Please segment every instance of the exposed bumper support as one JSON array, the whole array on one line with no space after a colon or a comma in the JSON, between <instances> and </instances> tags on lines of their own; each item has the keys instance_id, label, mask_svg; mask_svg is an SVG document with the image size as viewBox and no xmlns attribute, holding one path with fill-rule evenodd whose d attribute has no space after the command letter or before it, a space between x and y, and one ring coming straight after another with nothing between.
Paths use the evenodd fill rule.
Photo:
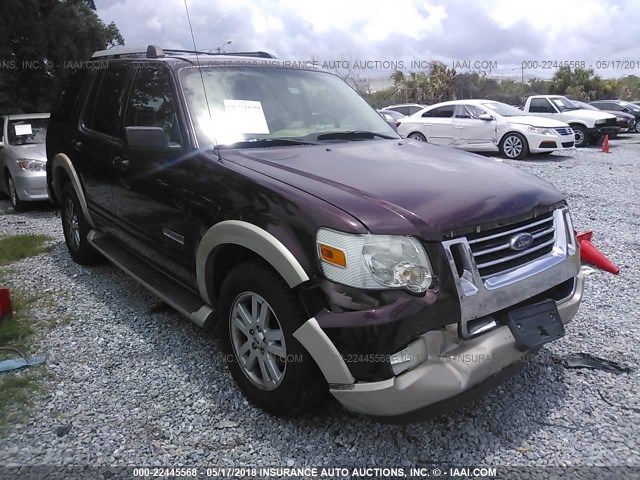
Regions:
<instances>
[{"instance_id":1,"label":"exposed bumper support","mask_svg":"<svg viewBox=\"0 0 640 480\"><path fill-rule=\"evenodd\" d=\"M387 380L376 382L341 384L336 383L338 369L344 379L350 377L345 373L346 365L340 365L341 358L322 330L313 326L316 319L311 319L296 332L295 336L311 353L330 383L330 391L347 409L378 417L386 417L382 421L394 422L393 417L399 416L403 422L418 420L410 415L431 405L456 397L486 381L494 385L496 376L506 379L505 373L518 371L514 364L523 362L527 354L518 350L508 326L503 326L473 338L462 340L458 337L457 324L426 333L422 338L427 348L428 358L421 364L412 370ZM574 290L570 296L556 304L564 324L569 323L575 315L582 298L584 278L581 272L576 277ZM451 407L458 406L452 402Z\"/></svg>"}]
</instances>

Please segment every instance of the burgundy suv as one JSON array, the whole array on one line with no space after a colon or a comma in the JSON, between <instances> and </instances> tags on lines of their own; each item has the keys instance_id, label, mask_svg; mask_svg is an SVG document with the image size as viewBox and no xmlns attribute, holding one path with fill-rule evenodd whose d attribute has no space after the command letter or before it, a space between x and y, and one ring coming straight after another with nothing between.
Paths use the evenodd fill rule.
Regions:
<instances>
[{"instance_id":1,"label":"burgundy suv","mask_svg":"<svg viewBox=\"0 0 640 480\"><path fill-rule=\"evenodd\" d=\"M579 307L583 289L578 249L564 195L545 181L491 159L401 138L386 121L335 74L278 60L262 52L228 55L166 50L151 45L146 49L117 48L94 54L90 67L76 71L63 89L52 112L47 139L47 174L50 197L60 204L67 247L74 260L85 265L103 255L201 327L215 322L233 378L251 401L275 415L293 415L310 407L327 389L347 408L390 422L410 422L450 407L509 376L545 343L559 338Z\"/></svg>"}]
</instances>

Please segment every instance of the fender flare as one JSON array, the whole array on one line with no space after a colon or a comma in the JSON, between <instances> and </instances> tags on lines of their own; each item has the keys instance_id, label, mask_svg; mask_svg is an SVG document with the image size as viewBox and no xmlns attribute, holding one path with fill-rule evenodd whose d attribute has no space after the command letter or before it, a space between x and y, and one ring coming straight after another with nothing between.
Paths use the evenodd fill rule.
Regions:
<instances>
[{"instance_id":1,"label":"fender flare","mask_svg":"<svg viewBox=\"0 0 640 480\"><path fill-rule=\"evenodd\" d=\"M61 185L57 181L59 169L63 169L70 179L77 196L82 211L85 218L91 227L95 229L95 225L89 213L85 195L78 175L69 157L62 153L57 153L53 160L51 169L52 175L52 186L57 199L62 199L62 190Z\"/></svg>"},{"instance_id":2,"label":"fender flare","mask_svg":"<svg viewBox=\"0 0 640 480\"><path fill-rule=\"evenodd\" d=\"M265 230L251 223L235 220L227 220L218 223L207 230L202 238L198 247L196 259L196 276L198 288L202 299L212 306L212 300L209 287L212 280L207 274L211 253L218 247L225 244L231 244L241 246L257 254L274 268L291 288L309 280L308 275L296 258L281 241Z\"/></svg>"}]
</instances>

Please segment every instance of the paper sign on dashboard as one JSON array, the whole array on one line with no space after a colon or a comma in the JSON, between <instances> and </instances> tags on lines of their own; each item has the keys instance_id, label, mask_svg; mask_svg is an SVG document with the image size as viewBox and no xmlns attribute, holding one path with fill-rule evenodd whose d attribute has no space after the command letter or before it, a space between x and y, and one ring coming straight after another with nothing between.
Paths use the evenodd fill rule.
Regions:
<instances>
[{"instance_id":1,"label":"paper sign on dashboard","mask_svg":"<svg viewBox=\"0 0 640 480\"><path fill-rule=\"evenodd\" d=\"M239 133L250 134L270 134L262 106L260 101L242 100L237 100L225 99L224 102L227 122L229 122L233 130Z\"/></svg>"},{"instance_id":2,"label":"paper sign on dashboard","mask_svg":"<svg viewBox=\"0 0 640 480\"><path fill-rule=\"evenodd\" d=\"M32 131L31 124L19 124L14 126L15 128L15 133L17 136L24 135L32 135Z\"/></svg>"}]
</instances>

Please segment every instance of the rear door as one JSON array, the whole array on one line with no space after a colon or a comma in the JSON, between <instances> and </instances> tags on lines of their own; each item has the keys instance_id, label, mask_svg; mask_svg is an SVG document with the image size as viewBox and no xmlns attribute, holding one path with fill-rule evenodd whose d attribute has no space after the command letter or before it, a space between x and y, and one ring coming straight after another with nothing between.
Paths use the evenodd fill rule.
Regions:
<instances>
[{"instance_id":1,"label":"rear door","mask_svg":"<svg viewBox=\"0 0 640 480\"><path fill-rule=\"evenodd\" d=\"M119 220L126 224L126 229L145 245L153 250L177 259L185 257L185 238L189 221L188 212L189 186L192 182L193 174L190 158L185 155L185 140L187 136L181 129L176 106L176 90L169 68L161 64L144 64L136 71L127 105L123 128L132 127L158 127L163 130L167 147L157 148L132 148L125 143L121 152L114 160L116 181L114 185L114 194Z\"/></svg>"},{"instance_id":2,"label":"rear door","mask_svg":"<svg viewBox=\"0 0 640 480\"><path fill-rule=\"evenodd\" d=\"M109 68L97 71L81 120L77 136L71 140L71 146L74 165L82 180L89 209L97 214L96 218L99 223L111 223L117 213L113 199L112 188L117 176L112 159L117 156L123 145L121 122L122 112L130 81L130 72L125 64L111 63Z\"/></svg>"},{"instance_id":3,"label":"rear door","mask_svg":"<svg viewBox=\"0 0 640 480\"><path fill-rule=\"evenodd\" d=\"M453 127L453 118L456 105L446 105L428 111L422 114L421 119L429 143L441 145L452 145L454 140Z\"/></svg>"}]
</instances>

